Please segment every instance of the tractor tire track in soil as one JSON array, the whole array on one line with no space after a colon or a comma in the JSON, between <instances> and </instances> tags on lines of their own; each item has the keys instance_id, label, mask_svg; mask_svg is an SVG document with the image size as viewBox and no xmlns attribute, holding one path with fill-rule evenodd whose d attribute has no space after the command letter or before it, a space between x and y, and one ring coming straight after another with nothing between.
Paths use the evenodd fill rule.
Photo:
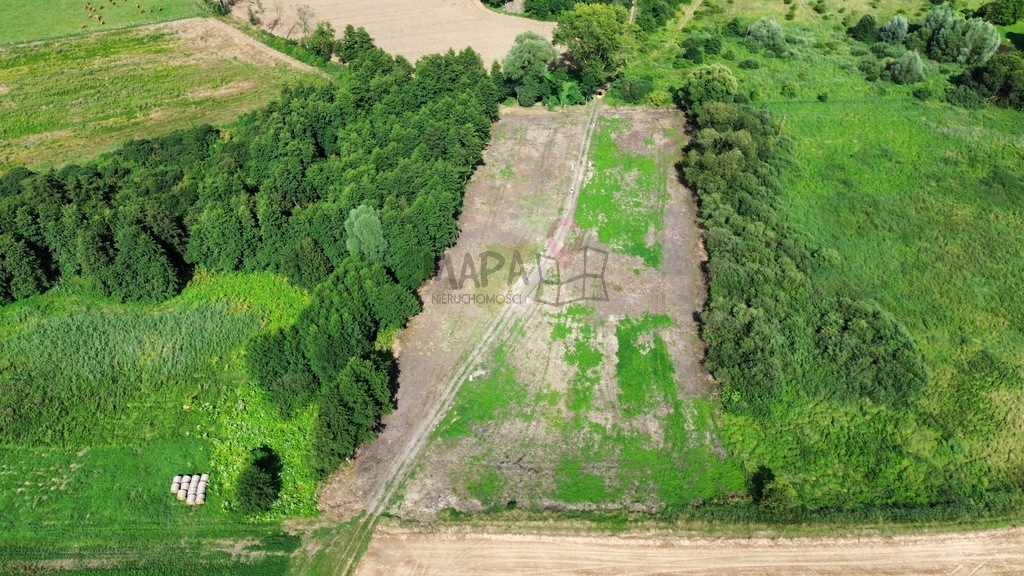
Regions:
<instances>
[{"instance_id":1,"label":"tractor tire track in soil","mask_svg":"<svg viewBox=\"0 0 1024 576\"><path fill-rule=\"evenodd\" d=\"M561 534L511 534L479 527L415 531L396 526L379 530L357 573L361 576L395 576L416 575L475 576L484 574L560 576L601 574L606 575L836 575L916 574L921 575L1024 574L1024 529L1018 528L962 533L945 533L883 537L833 538L698 538Z\"/></svg>"}]
</instances>

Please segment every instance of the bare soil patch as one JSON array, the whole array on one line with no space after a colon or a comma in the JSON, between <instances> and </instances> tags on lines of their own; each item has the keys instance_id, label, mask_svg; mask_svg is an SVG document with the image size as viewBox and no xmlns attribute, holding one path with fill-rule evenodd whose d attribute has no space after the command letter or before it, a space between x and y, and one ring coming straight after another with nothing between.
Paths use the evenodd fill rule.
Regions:
<instances>
[{"instance_id":1,"label":"bare soil patch","mask_svg":"<svg viewBox=\"0 0 1024 576\"><path fill-rule=\"evenodd\" d=\"M445 52L451 48L458 52L469 45L481 55L486 65L503 58L512 45L516 35L531 30L550 38L554 24L499 14L488 10L477 0L305 0L301 3L264 1L265 12L262 17L265 24L278 18L281 22L271 31L282 36L296 38L300 36L296 6L303 4L312 8L314 13L313 21L330 21L340 34L348 24L366 28L379 47L393 54L399 54L414 62L424 55ZM235 5L232 13L246 20L251 0L245 0Z\"/></svg>"},{"instance_id":2,"label":"bare soil patch","mask_svg":"<svg viewBox=\"0 0 1024 576\"><path fill-rule=\"evenodd\" d=\"M277 51L251 38L235 28L221 21L211 18L196 18L169 22L141 28L139 30L165 31L173 34L184 42L190 49L187 56L191 61L199 62L235 59L260 64L271 65L282 63L297 70L320 73L316 69Z\"/></svg>"},{"instance_id":3,"label":"bare soil patch","mask_svg":"<svg viewBox=\"0 0 1024 576\"><path fill-rule=\"evenodd\" d=\"M807 575L892 574L1020 574L1024 561L1024 528L965 533L863 538L726 539L618 536L530 535L460 531L416 532L393 528L377 532L356 574L363 576L387 576L443 574L447 576L498 574L509 575L544 574L549 576L594 574L611 575L659 575L663 574L726 575Z\"/></svg>"},{"instance_id":4,"label":"bare soil patch","mask_svg":"<svg viewBox=\"0 0 1024 576\"><path fill-rule=\"evenodd\" d=\"M484 164L477 169L467 189L458 243L447 251L458 277L467 254L479 267L479 253L498 248L520 249L525 259L531 250L541 250L548 228L559 218L559 208L573 178L570 169L587 125L585 117L590 108L576 107L552 113L542 109L503 108L501 118L493 127L491 144L484 153ZM453 289L446 273L429 281L420 291L425 310L410 321L409 326L398 335L399 386L396 411L383 419L384 429L375 441L360 449L354 461L334 475L322 491L319 508L334 518L348 518L366 507L375 492L391 479L391 467L422 432L418 428L433 416L448 381L472 351L501 310L502 305L437 303L435 297L456 297L494 291L492 286L481 288L468 278L462 287ZM499 272L490 280L504 288L507 277Z\"/></svg>"},{"instance_id":5,"label":"bare soil patch","mask_svg":"<svg viewBox=\"0 0 1024 576\"><path fill-rule=\"evenodd\" d=\"M624 509L653 512L661 505L656 488L640 480L622 483L617 465L618 449L604 442L602 435L635 434L656 451L664 447L663 421L674 408L667 403L636 416L624 416L615 371L618 344L616 331L622 318L638 318L648 313L669 316L673 325L658 330L672 361L679 398L709 397L714 391L710 377L700 364L703 353L695 319L706 293L700 265L705 258L692 194L677 181L674 164L680 157L685 118L678 111L600 108L601 117L618 119L627 128L616 136L621 149L655 158L666 176L665 189L650 191L664 203L663 225L658 231L652 226L652 240L662 245L664 258L659 269L646 267L642 258L608 251L603 280L608 300L580 302L591 308L588 342L602 357L585 405L570 406L577 367L567 360L579 341L575 337L555 338L552 329L563 320L564 307L538 306L501 340L504 362L516 381L508 393L520 396L501 401L500 416L483 424L473 424L469 436L435 438L426 448L414 476L407 483L401 501L390 507L390 513L409 519L429 522L445 507L471 513L512 502L521 508L556 510ZM567 460L580 462L583 475L599 476L621 494L592 497L568 494L565 480L558 479ZM505 161L512 182L535 177L535 157L517 149ZM717 437L691 429L690 445L704 445L721 460L725 457ZM447 416L449 423L472 416L472 406L462 406L468 414L455 410ZM590 231L581 231L587 246L606 249ZM575 169L573 157L552 158L548 161L562 161L565 174ZM477 368L482 378L500 368L483 361ZM502 225L519 225L518 214L502 213ZM563 129L579 139L582 135L578 128L567 124ZM582 416L586 434L572 433ZM461 238L469 242L475 228L464 228ZM576 273L562 270L567 279ZM671 459L683 458L672 450Z\"/></svg>"}]
</instances>

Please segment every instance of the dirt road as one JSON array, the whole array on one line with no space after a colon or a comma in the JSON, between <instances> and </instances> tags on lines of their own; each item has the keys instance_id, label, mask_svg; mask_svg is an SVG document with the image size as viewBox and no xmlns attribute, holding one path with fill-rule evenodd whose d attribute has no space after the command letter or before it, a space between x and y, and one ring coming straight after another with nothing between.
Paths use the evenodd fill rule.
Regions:
<instances>
[{"instance_id":1,"label":"dirt road","mask_svg":"<svg viewBox=\"0 0 1024 576\"><path fill-rule=\"evenodd\" d=\"M298 17L295 6L308 5L313 11L313 22L324 20L331 22L340 35L347 24L366 28L379 46L390 53L402 55L412 62L426 54L446 52L450 48L459 51L470 45L479 53L488 67L492 61L502 59L512 45L516 35L531 30L550 38L554 24L499 14L486 9L479 0L304 0L264 2L265 11L261 17L264 23L280 20L273 32L282 36L297 38L303 34L297 28ZM245 20L250 4L247 0L234 5L233 13Z\"/></svg>"},{"instance_id":2,"label":"dirt road","mask_svg":"<svg viewBox=\"0 0 1024 576\"><path fill-rule=\"evenodd\" d=\"M361 576L444 575L448 576L500 574L507 575L656 575L669 574L764 575L940 574L953 575L1024 574L1024 528L969 533L846 539L695 539L600 536L561 536L455 533L415 533L394 529L377 533L356 574Z\"/></svg>"}]
</instances>

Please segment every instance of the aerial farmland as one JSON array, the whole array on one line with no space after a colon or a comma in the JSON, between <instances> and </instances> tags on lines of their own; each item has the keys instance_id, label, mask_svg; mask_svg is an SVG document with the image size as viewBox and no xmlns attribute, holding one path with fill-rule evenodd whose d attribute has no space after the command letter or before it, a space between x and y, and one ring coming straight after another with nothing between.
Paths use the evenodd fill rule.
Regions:
<instances>
[{"instance_id":1,"label":"aerial farmland","mask_svg":"<svg viewBox=\"0 0 1024 576\"><path fill-rule=\"evenodd\" d=\"M58 0L46 3L13 0L0 7L0 574L157 574L1015 574L1024 566L1024 298L1024 83L1024 3L996 2L701 0L432 0L425 2L342 0Z\"/></svg>"}]
</instances>

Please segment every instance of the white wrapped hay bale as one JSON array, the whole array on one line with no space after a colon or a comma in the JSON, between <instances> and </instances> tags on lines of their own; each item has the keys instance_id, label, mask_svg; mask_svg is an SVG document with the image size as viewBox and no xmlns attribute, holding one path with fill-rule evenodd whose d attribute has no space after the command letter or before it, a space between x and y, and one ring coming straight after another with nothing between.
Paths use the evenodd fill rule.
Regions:
<instances>
[{"instance_id":1,"label":"white wrapped hay bale","mask_svg":"<svg viewBox=\"0 0 1024 576\"><path fill-rule=\"evenodd\" d=\"M196 496L195 503L197 505L201 505L205 503L205 496L202 494L200 494Z\"/></svg>"},{"instance_id":2,"label":"white wrapped hay bale","mask_svg":"<svg viewBox=\"0 0 1024 576\"><path fill-rule=\"evenodd\" d=\"M195 503L195 495L190 493L187 497L186 503L189 505L194 505Z\"/></svg>"},{"instance_id":3,"label":"white wrapped hay bale","mask_svg":"<svg viewBox=\"0 0 1024 576\"><path fill-rule=\"evenodd\" d=\"M205 473L200 476L200 482L208 482L209 478L209 474L208 474Z\"/></svg>"},{"instance_id":4,"label":"white wrapped hay bale","mask_svg":"<svg viewBox=\"0 0 1024 576\"><path fill-rule=\"evenodd\" d=\"M173 493L177 493L180 489L180 482L173 482L171 486L170 492Z\"/></svg>"},{"instance_id":5,"label":"white wrapped hay bale","mask_svg":"<svg viewBox=\"0 0 1024 576\"><path fill-rule=\"evenodd\" d=\"M177 494L177 499L180 500L186 500L187 495L187 491L183 489L180 489Z\"/></svg>"}]
</instances>

